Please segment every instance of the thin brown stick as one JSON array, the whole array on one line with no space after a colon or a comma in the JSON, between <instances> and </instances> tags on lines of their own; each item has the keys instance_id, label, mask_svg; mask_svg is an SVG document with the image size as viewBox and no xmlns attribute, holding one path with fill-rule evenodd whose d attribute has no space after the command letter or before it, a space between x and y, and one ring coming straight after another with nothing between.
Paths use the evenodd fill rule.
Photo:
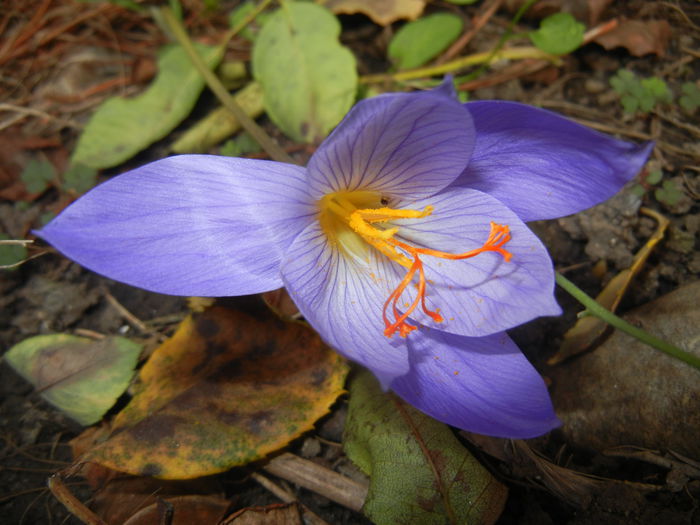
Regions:
<instances>
[{"instance_id":1,"label":"thin brown stick","mask_svg":"<svg viewBox=\"0 0 700 525\"><path fill-rule=\"evenodd\" d=\"M68 511L78 519L87 525L109 525L88 508L74 496L63 482L59 474L55 474L48 479L48 486L56 499L64 505Z\"/></svg>"},{"instance_id":2,"label":"thin brown stick","mask_svg":"<svg viewBox=\"0 0 700 525\"><path fill-rule=\"evenodd\" d=\"M472 21L472 27L450 46L446 52L436 60L436 64L441 64L450 60L459 54L469 43L481 29L491 18L502 4L503 0L487 0L481 7L480 11L474 17Z\"/></svg>"},{"instance_id":3,"label":"thin brown stick","mask_svg":"<svg viewBox=\"0 0 700 525\"><path fill-rule=\"evenodd\" d=\"M270 460L264 468L267 472L308 489L357 512L361 510L368 492L368 485L358 482L319 465L311 461L303 459L290 453L285 453Z\"/></svg>"},{"instance_id":4,"label":"thin brown stick","mask_svg":"<svg viewBox=\"0 0 700 525\"><path fill-rule=\"evenodd\" d=\"M44 1L35 12L33 16L20 32L19 31L15 38L7 41L8 46L4 46L0 55L4 55L8 48L20 46L40 29L43 16L46 12L52 0L44 0Z\"/></svg>"},{"instance_id":5,"label":"thin brown stick","mask_svg":"<svg viewBox=\"0 0 700 525\"><path fill-rule=\"evenodd\" d=\"M525 59L525 60L511 64L501 70L489 75L462 83L457 87L458 91L471 91L481 88L494 86L525 75L534 73L551 64L546 61L534 59Z\"/></svg>"},{"instance_id":6,"label":"thin brown stick","mask_svg":"<svg viewBox=\"0 0 700 525\"><path fill-rule=\"evenodd\" d=\"M298 500L295 495L261 474L256 473L252 473L251 478L283 502L286 503L290 503L297 502ZM303 507L302 510L304 514L305 522L311 525L328 525L328 523L305 506L300 504Z\"/></svg>"},{"instance_id":7,"label":"thin brown stick","mask_svg":"<svg viewBox=\"0 0 700 525\"><path fill-rule=\"evenodd\" d=\"M48 33L34 46L28 45L22 46L12 52L0 57L0 65L1 65L13 58L23 55L33 49L38 49L61 34L71 29L75 26L94 16L114 7L110 4L106 3L92 10L77 16L67 23Z\"/></svg>"},{"instance_id":8,"label":"thin brown stick","mask_svg":"<svg viewBox=\"0 0 700 525\"><path fill-rule=\"evenodd\" d=\"M140 331L144 333L150 332L149 327L134 315L127 309L110 293L105 290L104 295L107 300L119 313L130 324L136 328Z\"/></svg>"}]
</instances>

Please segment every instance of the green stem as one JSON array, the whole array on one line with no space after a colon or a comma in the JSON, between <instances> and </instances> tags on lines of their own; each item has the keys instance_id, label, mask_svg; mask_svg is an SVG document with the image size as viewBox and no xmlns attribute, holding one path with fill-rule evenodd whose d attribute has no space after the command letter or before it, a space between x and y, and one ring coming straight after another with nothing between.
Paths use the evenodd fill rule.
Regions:
<instances>
[{"instance_id":1,"label":"green stem","mask_svg":"<svg viewBox=\"0 0 700 525\"><path fill-rule=\"evenodd\" d=\"M564 276L557 272L556 277L556 283L586 307L586 312L597 317L618 329L656 349L661 351L700 370L700 357L696 356L658 338L632 325L603 307Z\"/></svg>"},{"instance_id":2,"label":"green stem","mask_svg":"<svg viewBox=\"0 0 700 525\"><path fill-rule=\"evenodd\" d=\"M294 163L293 159L271 139L267 133L251 118L243 111L213 72L207 66L194 48L190 39L182 25L169 8L163 7L160 11L169 28L178 42L186 52L195 67L202 76L210 89L224 106L233 114L243 128L252 136L271 158L279 162Z\"/></svg>"},{"instance_id":3,"label":"green stem","mask_svg":"<svg viewBox=\"0 0 700 525\"><path fill-rule=\"evenodd\" d=\"M441 75L479 64L488 63L503 59L519 59L534 58L547 60L557 64L560 59L535 47L515 47L501 50L495 53L491 51L473 54L439 65L388 74L367 75L360 78L361 83L378 83L388 81L397 81L410 80L427 77Z\"/></svg>"}]
</instances>

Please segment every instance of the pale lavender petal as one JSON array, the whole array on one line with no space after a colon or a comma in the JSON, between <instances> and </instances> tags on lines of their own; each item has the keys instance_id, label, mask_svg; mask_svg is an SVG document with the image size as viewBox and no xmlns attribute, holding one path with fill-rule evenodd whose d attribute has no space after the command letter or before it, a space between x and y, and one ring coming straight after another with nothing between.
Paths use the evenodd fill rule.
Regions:
<instances>
[{"instance_id":1,"label":"pale lavender petal","mask_svg":"<svg viewBox=\"0 0 700 525\"><path fill-rule=\"evenodd\" d=\"M86 267L110 278L153 291L173 295L217 296L250 294L278 288L282 285L279 265L285 251L296 235L315 218L316 209L307 192L304 168L279 163L203 155L183 155L157 161L109 180L82 197L37 233L65 255Z\"/></svg>"},{"instance_id":2,"label":"pale lavender petal","mask_svg":"<svg viewBox=\"0 0 700 525\"><path fill-rule=\"evenodd\" d=\"M410 404L434 418L456 427L476 433L509 438L531 438L547 432L560 424L554 413L546 387L541 377L505 333L479 338L471 338L449 334L434 329L409 335L410 372L394 380L390 387Z\"/></svg>"},{"instance_id":3,"label":"pale lavender petal","mask_svg":"<svg viewBox=\"0 0 700 525\"><path fill-rule=\"evenodd\" d=\"M311 188L318 197L331 192L346 190L374 190L389 198L412 199L432 195L454 181L469 162L474 142L474 128L470 114L458 102L440 92L407 93L382 95L359 102L313 155L308 165Z\"/></svg>"},{"instance_id":4,"label":"pale lavender petal","mask_svg":"<svg viewBox=\"0 0 700 525\"><path fill-rule=\"evenodd\" d=\"M283 277L287 290L305 318L329 345L348 358L371 369L385 386L394 378L408 371L408 358L405 339L397 337L390 339L383 335L382 309L384 302L398 282L400 278L388 260L373 250L366 251L367 259L349 256L329 244L326 236L318 224L313 224L298 236L290 248L282 266Z\"/></svg>"},{"instance_id":5,"label":"pale lavender petal","mask_svg":"<svg viewBox=\"0 0 700 525\"><path fill-rule=\"evenodd\" d=\"M477 189L492 195L506 204L525 221L554 218L575 213L608 199L641 170L653 147L653 143L633 144L604 135L549 111L513 102L499 101L478 101L465 104L474 119L477 136L474 152L468 167L455 184Z\"/></svg>"},{"instance_id":6,"label":"pale lavender petal","mask_svg":"<svg viewBox=\"0 0 700 525\"><path fill-rule=\"evenodd\" d=\"M410 316L421 323L447 332L473 337L489 335L521 324L539 316L559 315L561 310L554 298L554 273L552 261L542 243L514 213L493 197L474 190L459 188L451 188L433 197L416 202L410 207L420 209L428 205L434 206L433 214L422 219L408 219L394 222L399 228L398 238L407 240L413 246L455 254L463 253L482 247L489 235L491 221L509 227L512 238L503 247L513 255L509 263L498 253L486 252L463 260L449 260L428 255L421 255L428 283L426 296L429 309L439 308L444 321L437 324L418 309Z\"/></svg>"}]
</instances>

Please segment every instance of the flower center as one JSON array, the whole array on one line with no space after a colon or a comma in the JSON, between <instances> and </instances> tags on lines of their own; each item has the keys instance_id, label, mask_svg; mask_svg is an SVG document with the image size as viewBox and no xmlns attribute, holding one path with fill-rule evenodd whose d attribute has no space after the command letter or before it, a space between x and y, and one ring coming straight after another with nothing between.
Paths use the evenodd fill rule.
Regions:
<instances>
[{"instance_id":1,"label":"flower center","mask_svg":"<svg viewBox=\"0 0 700 525\"><path fill-rule=\"evenodd\" d=\"M436 322L444 321L438 310L429 310L425 304L426 282L425 273L421 256L426 255L451 260L467 259L488 251L499 253L508 262L513 256L503 247L511 238L508 226L490 222L490 232L484 244L479 248L459 254L454 254L426 248L419 248L394 238L399 230L397 226L382 228L376 226L400 219L421 219L433 214L433 206L426 206L423 210L399 209L380 207L383 203L379 193L367 191L337 192L324 196L319 203L321 225L329 240L355 256L361 255L368 244L390 259L409 269L401 282L388 297L383 307L384 335L391 338L397 331L401 337L405 337L418 327L407 322L409 315L418 307ZM418 275L416 296L403 313L398 309L399 302L406 289Z\"/></svg>"}]
</instances>

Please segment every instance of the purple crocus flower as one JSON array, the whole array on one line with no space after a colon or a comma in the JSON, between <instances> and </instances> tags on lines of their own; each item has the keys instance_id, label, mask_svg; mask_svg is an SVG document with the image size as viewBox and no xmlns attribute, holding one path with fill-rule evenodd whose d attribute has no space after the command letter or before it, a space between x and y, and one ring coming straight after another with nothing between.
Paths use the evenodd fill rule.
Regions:
<instances>
[{"instance_id":1,"label":"purple crocus flower","mask_svg":"<svg viewBox=\"0 0 700 525\"><path fill-rule=\"evenodd\" d=\"M113 178L82 197L38 233L67 256L104 276L153 291L173 295L228 296L259 293L285 286L305 318L334 349L373 371L383 385L435 419L478 433L515 438L538 436L558 425L544 382L504 331L536 317L561 313L553 295L554 270L546 250L524 222L572 214L609 198L639 171L650 151L651 144L639 146L604 136L552 113L517 103L494 101L458 103L447 85L431 92L386 94L358 103L311 158L307 168L275 162L202 155L185 155L163 159Z\"/></svg>"}]
</instances>

